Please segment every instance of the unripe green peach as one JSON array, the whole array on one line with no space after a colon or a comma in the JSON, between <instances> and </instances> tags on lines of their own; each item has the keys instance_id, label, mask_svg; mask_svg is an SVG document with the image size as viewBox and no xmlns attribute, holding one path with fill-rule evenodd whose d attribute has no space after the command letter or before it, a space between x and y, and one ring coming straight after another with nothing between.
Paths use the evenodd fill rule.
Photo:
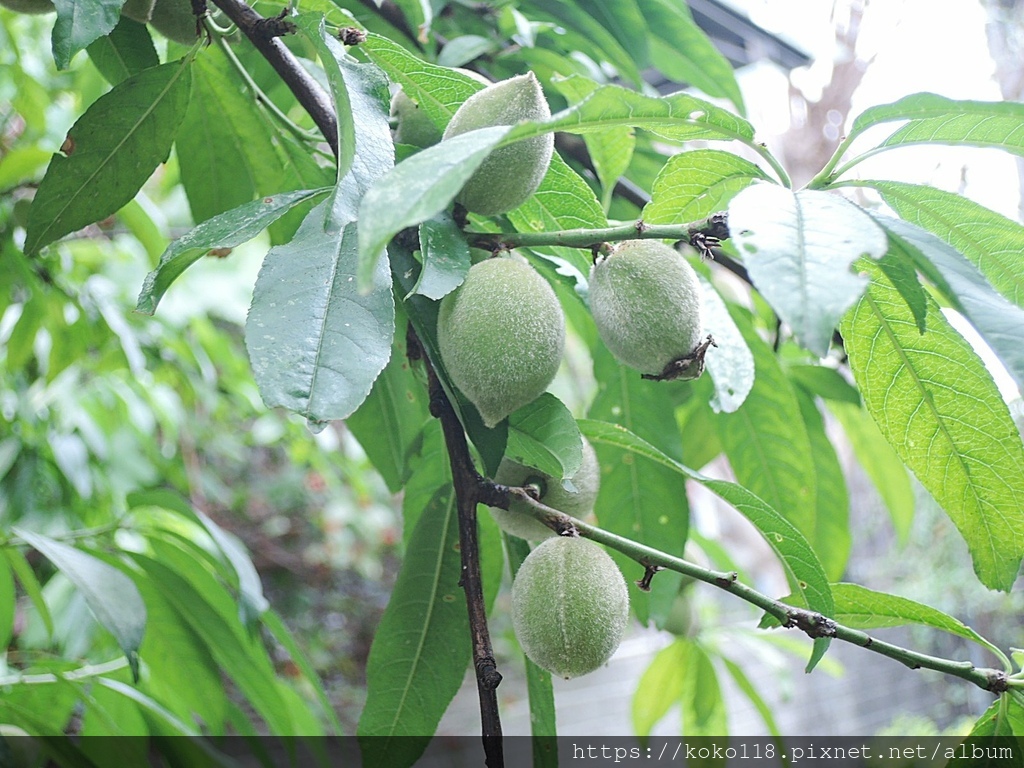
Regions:
<instances>
[{"instance_id":1,"label":"unripe green peach","mask_svg":"<svg viewBox=\"0 0 1024 768\"><path fill-rule=\"evenodd\" d=\"M441 358L453 383L477 408L486 426L493 427L513 411L531 402L544 392L557 372L564 348L565 322L563 311L551 287L521 257L500 257L479 262L471 267L463 283L443 299L439 309L437 335Z\"/></svg>"},{"instance_id":2,"label":"unripe green peach","mask_svg":"<svg viewBox=\"0 0 1024 768\"><path fill-rule=\"evenodd\" d=\"M651 375L661 374L668 364L692 353L700 345L702 334L699 284L694 270L683 256L672 247L655 240L633 240L620 243L608 256L597 261L591 271L589 289L590 309L601 339L619 362Z\"/></svg>"},{"instance_id":3,"label":"unripe green peach","mask_svg":"<svg viewBox=\"0 0 1024 768\"><path fill-rule=\"evenodd\" d=\"M391 116L396 120L395 139L397 143L407 144L423 148L431 146L441 140L442 132L420 106L400 88L391 99ZM482 75L472 70L460 68L454 68L459 72L470 77L486 86L492 83Z\"/></svg>"},{"instance_id":4,"label":"unripe green peach","mask_svg":"<svg viewBox=\"0 0 1024 768\"><path fill-rule=\"evenodd\" d=\"M526 656L536 664L554 674L567 679L589 673L604 664L619 645L628 620L629 604L627 587L622 574L612 559L602 548L586 539L560 536L543 541L524 560L514 580L512 590L512 617L514 631Z\"/></svg>"},{"instance_id":5,"label":"unripe green peach","mask_svg":"<svg viewBox=\"0 0 1024 768\"><path fill-rule=\"evenodd\" d=\"M560 480L533 468L522 465L506 457L502 459L494 478L495 482L505 485L519 487L535 483L541 490L539 501L548 506L573 517L582 518L592 511L598 494L600 469L594 449L584 437L582 444L583 461L578 470L569 479L576 490L572 493L566 489ZM513 497L508 510L490 506L489 510L496 523L507 533L529 540L538 540L555 536L553 530L531 516L526 503Z\"/></svg>"},{"instance_id":6,"label":"unripe green peach","mask_svg":"<svg viewBox=\"0 0 1024 768\"><path fill-rule=\"evenodd\" d=\"M190 0L157 0L153 6L149 21L153 27L167 38L186 45L193 43L198 38L197 27L197 20L192 11L192 6Z\"/></svg>"},{"instance_id":7,"label":"unripe green peach","mask_svg":"<svg viewBox=\"0 0 1024 768\"><path fill-rule=\"evenodd\" d=\"M52 0L0 0L0 5L15 12L25 14L43 14L56 11Z\"/></svg>"},{"instance_id":8,"label":"unripe green peach","mask_svg":"<svg viewBox=\"0 0 1024 768\"><path fill-rule=\"evenodd\" d=\"M484 215L494 215L510 211L525 202L539 187L548 169L553 152L554 138L552 132L524 140L493 151L471 177L456 198L467 210ZM493 84L469 97L454 114L443 134L445 139L484 127L514 125L522 121L547 119L552 115L539 83L532 72Z\"/></svg>"}]
</instances>

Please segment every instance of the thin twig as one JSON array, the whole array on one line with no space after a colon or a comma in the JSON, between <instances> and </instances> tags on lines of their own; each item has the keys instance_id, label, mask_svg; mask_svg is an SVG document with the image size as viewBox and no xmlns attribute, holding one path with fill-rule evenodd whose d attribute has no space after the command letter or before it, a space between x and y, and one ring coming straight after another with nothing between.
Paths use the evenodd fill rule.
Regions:
<instances>
[{"instance_id":1,"label":"thin twig","mask_svg":"<svg viewBox=\"0 0 1024 768\"><path fill-rule=\"evenodd\" d=\"M334 155L338 156L338 133L337 120L331 98L302 66L297 59L279 39L267 33L269 19L264 18L241 0L212 0L246 36L274 69L293 93L300 104L310 115L320 130Z\"/></svg>"},{"instance_id":2,"label":"thin twig","mask_svg":"<svg viewBox=\"0 0 1024 768\"><path fill-rule=\"evenodd\" d=\"M784 627L799 629L812 638L829 637L856 645L900 662L912 669L926 668L963 679L991 693L1000 694L1012 687L1006 671L976 667L970 662L937 658L882 641L863 632L843 625L817 612L787 604L763 594L739 581L735 572L714 571L572 518L568 518L580 535L612 548L634 559L645 568L645 575L652 567L675 571L720 588L758 607L778 620ZM531 515L558 532L564 533L567 516L535 500L523 488L507 488L508 495L524 502Z\"/></svg>"}]
</instances>

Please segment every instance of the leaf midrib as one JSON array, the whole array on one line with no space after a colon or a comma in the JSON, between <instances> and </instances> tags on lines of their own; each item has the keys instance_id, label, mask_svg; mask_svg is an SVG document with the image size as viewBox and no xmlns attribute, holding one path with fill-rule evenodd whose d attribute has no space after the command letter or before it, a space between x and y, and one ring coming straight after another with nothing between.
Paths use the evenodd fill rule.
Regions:
<instances>
[{"instance_id":1,"label":"leaf midrib","mask_svg":"<svg viewBox=\"0 0 1024 768\"><path fill-rule=\"evenodd\" d=\"M133 136L172 89L187 68L187 62L183 61L177 68L176 72L166 85L132 127L106 156L102 162L67 200L64 206L52 217L49 225L40 232L36 239L39 242L51 242L44 239L46 235L63 216L68 209L90 185L98 174L105 169L124 144Z\"/></svg>"}]
</instances>

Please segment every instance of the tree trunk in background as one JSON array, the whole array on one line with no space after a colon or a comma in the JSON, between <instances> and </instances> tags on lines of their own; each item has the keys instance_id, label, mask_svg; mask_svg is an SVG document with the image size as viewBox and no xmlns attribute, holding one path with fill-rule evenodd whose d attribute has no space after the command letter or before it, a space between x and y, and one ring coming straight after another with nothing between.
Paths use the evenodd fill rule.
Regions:
<instances>
[{"instance_id":1,"label":"tree trunk in background","mask_svg":"<svg viewBox=\"0 0 1024 768\"><path fill-rule=\"evenodd\" d=\"M996 65L996 76L1003 98L1010 101L1024 101L1024 0L981 0L988 13L989 18L986 29L990 53ZM1018 204L1018 219L1024 222L1024 158L1017 157L1016 161L1021 192Z\"/></svg>"},{"instance_id":2,"label":"tree trunk in background","mask_svg":"<svg viewBox=\"0 0 1024 768\"><path fill-rule=\"evenodd\" d=\"M844 125L851 108L852 96L862 80L870 61L858 58L856 48L860 24L869 0L835 0L833 11L837 55L830 81L823 89L820 98L813 101L791 82L789 88L791 119L791 128L781 137L780 152L796 188L801 187L819 171L831 156L842 137Z\"/></svg>"}]
</instances>

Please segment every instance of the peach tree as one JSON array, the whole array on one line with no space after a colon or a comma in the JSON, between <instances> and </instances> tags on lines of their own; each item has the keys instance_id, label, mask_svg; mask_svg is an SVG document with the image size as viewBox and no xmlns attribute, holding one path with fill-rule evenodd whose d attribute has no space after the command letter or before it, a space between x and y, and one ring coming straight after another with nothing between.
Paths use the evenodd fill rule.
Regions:
<instances>
[{"instance_id":1,"label":"peach tree","mask_svg":"<svg viewBox=\"0 0 1024 768\"><path fill-rule=\"evenodd\" d=\"M110 84L79 112L58 153L0 156L0 178L36 187L15 240L19 259L59 269L62 238L124 211L173 150L195 226L165 249L139 289L137 311L151 316L182 274L209 253L223 255L261 235L271 243L253 290L244 336L252 373L265 405L299 414L314 432L343 419L392 493L402 493L404 559L368 660L366 701L357 734L379 765L412 765L429 741L470 666L476 673L488 765L502 765L498 667L487 627L502 581L529 557L530 544L494 525L488 506L543 535L586 538L607 550L627 580L630 615L641 624L664 628L685 584L702 582L761 609L763 629L784 627L811 637L808 671L839 641L982 688L993 698L974 726L975 737L1024 736L1022 652L999 646L938 608L841 580L858 526L828 422L839 424L902 533L913 515L911 476L932 496L962 535L976 579L989 590L1011 590L1024 555L1024 445L1009 406L983 360L949 318L966 318L1018 387L1024 382L1024 227L959 195L923 185L853 174L866 158L921 144L971 146L1024 155L1024 106L915 94L858 114L821 172L799 190L749 121L731 67L697 28L685 3L662 0L497 3L375 3L192 1L194 22L165 46L151 8L130 18L119 0L56 0L51 40L57 67L94 66ZM144 553L72 545L20 528L10 542L39 552L68 574L96 572L113 592L94 591L88 602L136 668L151 587L172 566ZM771 712L730 655L680 634L652 663L651 674L683 682L666 688L647 683L633 726L644 736L674 703L682 702L687 735L721 734L726 722L718 676L732 675L778 734ZM724 541L699 562L689 558L690 496L698 486L734 508L760 532L787 576L788 595L763 595L740 574ZM193 510L178 509L191 525L204 526L219 550L209 577L229 581L257 624L266 611L250 561ZM871 630L912 623L976 642L991 655L985 667L882 641ZM273 686L219 654L213 660L235 678L272 733L295 732L296 723L273 717ZM554 736L554 686L549 672L526 660L534 736ZM510 354L518 328L549 309L564 327L568 350L532 335ZM588 451L594 453L600 490L590 504L571 506ZM457 303L478 267L499 262L503 272L479 298ZM698 89L653 96L641 73L649 67ZM527 79L536 85L527 110L506 93L490 100L477 94ZM168 716L148 732L196 732L187 719ZM3 717L34 733L30 702ZM36 589L19 553L8 561L29 592ZM159 721L159 688L147 692L142 708ZM515 377L533 374L547 368L525 397ZM722 456L733 479L701 471ZM581 396L557 398L550 390L575 381ZM650 347L657 362L645 367L627 356ZM626 269L629 250L645 254L644 268ZM854 189L872 190L876 204L852 202ZM107 686L135 704L129 681ZM139 506L174 503L146 495Z\"/></svg>"}]
</instances>

